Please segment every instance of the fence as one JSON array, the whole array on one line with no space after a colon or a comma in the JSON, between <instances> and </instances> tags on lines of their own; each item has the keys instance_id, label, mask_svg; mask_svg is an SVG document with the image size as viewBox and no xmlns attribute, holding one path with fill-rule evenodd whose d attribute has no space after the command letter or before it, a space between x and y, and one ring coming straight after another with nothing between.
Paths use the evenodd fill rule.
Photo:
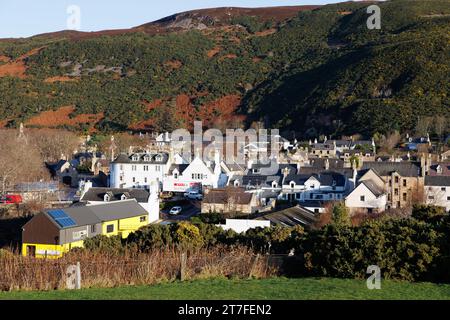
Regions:
<instances>
[{"instance_id":1,"label":"fence","mask_svg":"<svg viewBox=\"0 0 450 320\"><path fill-rule=\"evenodd\" d=\"M164 281L202 279L218 277L249 278L265 278L279 274L287 255L272 256L255 254L249 250L242 247L227 251L215 249L193 252L183 252L176 250L165 250L142 254L109 255L103 254L88 254L84 252L67 256L58 260L41 260L13 255L5 257L0 257L0 290L4 291L19 290L47 290L70 289L68 276L75 281L73 266L79 264L82 288L97 287L112 287L124 285L146 285L158 283Z\"/></svg>"}]
</instances>

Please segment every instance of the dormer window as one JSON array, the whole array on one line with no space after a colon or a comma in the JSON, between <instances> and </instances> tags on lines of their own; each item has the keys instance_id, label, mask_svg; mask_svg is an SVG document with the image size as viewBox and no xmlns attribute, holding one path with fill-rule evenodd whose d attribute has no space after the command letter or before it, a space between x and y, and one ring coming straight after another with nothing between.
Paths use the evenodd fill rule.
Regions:
<instances>
[{"instance_id":1,"label":"dormer window","mask_svg":"<svg viewBox=\"0 0 450 320\"><path fill-rule=\"evenodd\" d=\"M161 162L162 160L162 155L158 154L159 155L156 155L155 159L157 162Z\"/></svg>"},{"instance_id":2,"label":"dormer window","mask_svg":"<svg viewBox=\"0 0 450 320\"><path fill-rule=\"evenodd\" d=\"M239 187L239 182L240 181L236 180L235 179L234 184L235 187Z\"/></svg>"},{"instance_id":3,"label":"dormer window","mask_svg":"<svg viewBox=\"0 0 450 320\"><path fill-rule=\"evenodd\" d=\"M443 170L441 165L439 165L436 167L436 171L438 174L442 174Z\"/></svg>"},{"instance_id":4,"label":"dormer window","mask_svg":"<svg viewBox=\"0 0 450 320\"><path fill-rule=\"evenodd\" d=\"M290 186L292 189L295 188L295 184L296 185L294 181L292 181L291 183L290 181Z\"/></svg>"},{"instance_id":5,"label":"dormer window","mask_svg":"<svg viewBox=\"0 0 450 320\"><path fill-rule=\"evenodd\" d=\"M121 195L121 200L123 201L128 199L128 197L124 194Z\"/></svg>"},{"instance_id":6,"label":"dormer window","mask_svg":"<svg viewBox=\"0 0 450 320\"><path fill-rule=\"evenodd\" d=\"M132 161L139 161L139 156L137 155L133 155L132 157Z\"/></svg>"},{"instance_id":7,"label":"dormer window","mask_svg":"<svg viewBox=\"0 0 450 320\"><path fill-rule=\"evenodd\" d=\"M104 202L110 202L111 198L109 194L105 194L104 197Z\"/></svg>"},{"instance_id":8,"label":"dormer window","mask_svg":"<svg viewBox=\"0 0 450 320\"><path fill-rule=\"evenodd\" d=\"M144 157L144 161L146 162L150 162L150 160L151 160L149 155L145 155Z\"/></svg>"},{"instance_id":9,"label":"dormer window","mask_svg":"<svg viewBox=\"0 0 450 320\"><path fill-rule=\"evenodd\" d=\"M273 181L272 184L272 188L277 188L278 186L277 182L275 181Z\"/></svg>"},{"instance_id":10,"label":"dormer window","mask_svg":"<svg viewBox=\"0 0 450 320\"><path fill-rule=\"evenodd\" d=\"M252 168L252 173L255 174L259 174L260 172L260 170L256 168L254 168L253 170Z\"/></svg>"}]
</instances>

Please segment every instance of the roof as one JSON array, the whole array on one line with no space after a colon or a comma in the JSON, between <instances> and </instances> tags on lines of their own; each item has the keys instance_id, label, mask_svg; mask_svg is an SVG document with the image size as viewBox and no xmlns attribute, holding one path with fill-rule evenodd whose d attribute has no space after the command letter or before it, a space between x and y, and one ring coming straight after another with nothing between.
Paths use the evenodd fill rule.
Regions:
<instances>
[{"instance_id":1,"label":"roof","mask_svg":"<svg viewBox=\"0 0 450 320\"><path fill-rule=\"evenodd\" d=\"M131 155L123 154L123 153L118 156L112 163L127 163L148 164L165 164L167 163L169 159L169 155L166 153L160 152L162 153L136 153ZM132 160L133 156L137 156L139 160L135 161ZM145 160L147 155L149 158L148 162ZM160 160L157 159L157 156L160 156Z\"/></svg>"},{"instance_id":2,"label":"roof","mask_svg":"<svg viewBox=\"0 0 450 320\"><path fill-rule=\"evenodd\" d=\"M432 176L438 176L436 175L443 176L450 176L450 162L439 162L441 163L436 163L430 166L429 175ZM439 174L438 169L438 167L441 171Z\"/></svg>"},{"instance_id":3,"label":"roof","mask_svg":"<svg viewBox=\"0 0 450 320\"><path fill-rule=\"evenodd\" d=\"M312 224L316 221L316 217L314 213L306 208L300 206L296 206L287 209L276 212L270 213L256 219L257 220L269 220L273 224L292 227L292 226L299 225L308 226Z\"/></svg>"},{"instance_id":4,"label":"roof","mask_svg":"<svg viewBox=\"0 0 450 320\"><path fill-rule=\"evenodd\" d=\"M148 212L133 199L121 201L111 202L103 204L88 206L80 206L58 209L47 210L45 213L49 219L55 223L60 229L68 229L81 226L91 225L104 222L141 216L149 214ZM55 210L61 211L64 213L75 222L75 225L71 225L68 227L61 227L48 213Z\"/></svg>"},{"instance_id":5,"label":"roof","mask_svg":"<svg viewBox=\"0 0 450 320\"><path fill-rule=\"evenodd\" d=\"M168 174L171 175L172 175L174 170L175 170L176 168L181 175L186 169L189 165L190 164L172 164L169 170Z\"/></svg>"},{"instance_id":6,"label":"roof","mask_svg":"<svg viewBox=\"0 0 450 320\"><path fill-rule=\"evenodd\" d=\"M362 181L361 184L365 185L369 190L371 192L377 197L378 197L384 194L384 192L382 188L381 188L372 181L368 180L364 180L366 181Z\"/></svg>"},{"instance_id":7,"label":"roof","mask_svg":"<svg viewBox=\"0 0 450 320\"><path fill-rule=\"evenodd\" d=\"M282 177L280 176L268 175L269 176L263 175L245 175L243 176L237 176L232 179L232 181L238 180L238 181L242 182L242 186L249 186L272 187L272 183L275 181L280 186L282 182Z\"/></svg>"},{"instance_id":8,"label":"roof","mask_svg":"<svg viewBox=\"0 0 450 320\"><path fill-rule=\"evenodd\" d=\"M96 188L92 187L84 194L80 201L104 201L105 194L109 193L111 196L111 201L117 200L121 200L122 195L124 195L129 199L136 199L137 202L147 202L150 195L148 191L144 189L130 188Z\"/></svg>"},{"instance_id":9,"label":"roof","mask_svg":"<svg viewBox=\"0 0 450 320\"><path fill-rule=\"evenodd\" d=\"M425 179L425 185L427 186L431 186L450 187L450 176L426 176Z\"/></svg>"},{"instance_id":10,"label":"roof","mask_svg":"<svg viewBox=\"0 0 450 320\"><path fill-rule=\"evenodd\" d=\"M394 172L398 172L401 176L408 177L418 177L420 174L420 166L414 163L410 162L380 162L376 161L374 162L364 162L362 168L363 169L374 169L381 176L388 176Z\"/></svg>"},{"instance_id":11,"label":"roof","mask_svg":"<svg viewBox=\"0 0 450 320\"><path fill-rule=\"evenodd\" d=\"M343 174L331 171L323 171L323 172L308 174L290 175L286 177L283 184L286 185L293 181L297 184L300 185L304 184L307 180L313 177L319 181L322 185L333 186L345 186L346 178Z\"/></svg>"},{"instance_id":12,"label":"roof","mask_svg":"<svg viewBox=\"0 0 450 320\"><path fill-rule=\"evenodd\" d=\"M252 193L245 192L245 189L241 188L224 188L220 189L210 189L204 197L203 202L205 203L222 204L227 204L230 198L234 199L235 203L242 205L246 205L250 204L253 197Z\"/></svg>"}]
</instances>

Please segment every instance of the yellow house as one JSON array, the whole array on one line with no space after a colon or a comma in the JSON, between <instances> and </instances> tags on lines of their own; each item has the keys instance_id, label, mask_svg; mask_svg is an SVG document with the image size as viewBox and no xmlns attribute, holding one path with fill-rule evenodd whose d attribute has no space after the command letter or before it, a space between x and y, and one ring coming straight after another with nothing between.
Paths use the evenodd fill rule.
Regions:
<instances>
[{"instance_id":1,"label":"yellow house","mask_svg":"<svg viewBox=\"0 0 450 320\"><path fill-rule=\"evenodd\" d=\"M76 247L83 247L84 239L93 237L99 235L128 237L129 234L148 224L148 212L134 199L121 201L96 205L75 207L49 210L35 216L23 227L22 234L22 255L40 258L58 258L63 256L67 252Z\"/></svg>"}]
</instances>

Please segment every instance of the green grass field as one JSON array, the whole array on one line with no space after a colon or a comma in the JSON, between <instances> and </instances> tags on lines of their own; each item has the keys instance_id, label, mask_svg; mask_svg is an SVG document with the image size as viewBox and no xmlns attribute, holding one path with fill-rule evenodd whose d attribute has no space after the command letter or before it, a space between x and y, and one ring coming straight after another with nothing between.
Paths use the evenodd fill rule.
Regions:
<instances>
[{"instance_id":1,"label":"green grass field","mask_svg":"<svg viewBox=\"0 0 450 320\"><path fill-rule=\"evenodd\" d=\"M107 289L86 289L74 291L26 292L0 292L0 299L44 299L109 300L136 300L151 299L173 300L196 299L205 300L212 299L225 300L241 299L245 300L268 299L310 300L315 299L373 299L450 299L450 285L442 285L427 283L415 283L388 281L382 281L381 290L368 290L365 281L356 280L307 278L299 279L274 278L262 280L226 280L222 279L167 283L150 286L126 287Z\"/></svg>"}]
</instances>

